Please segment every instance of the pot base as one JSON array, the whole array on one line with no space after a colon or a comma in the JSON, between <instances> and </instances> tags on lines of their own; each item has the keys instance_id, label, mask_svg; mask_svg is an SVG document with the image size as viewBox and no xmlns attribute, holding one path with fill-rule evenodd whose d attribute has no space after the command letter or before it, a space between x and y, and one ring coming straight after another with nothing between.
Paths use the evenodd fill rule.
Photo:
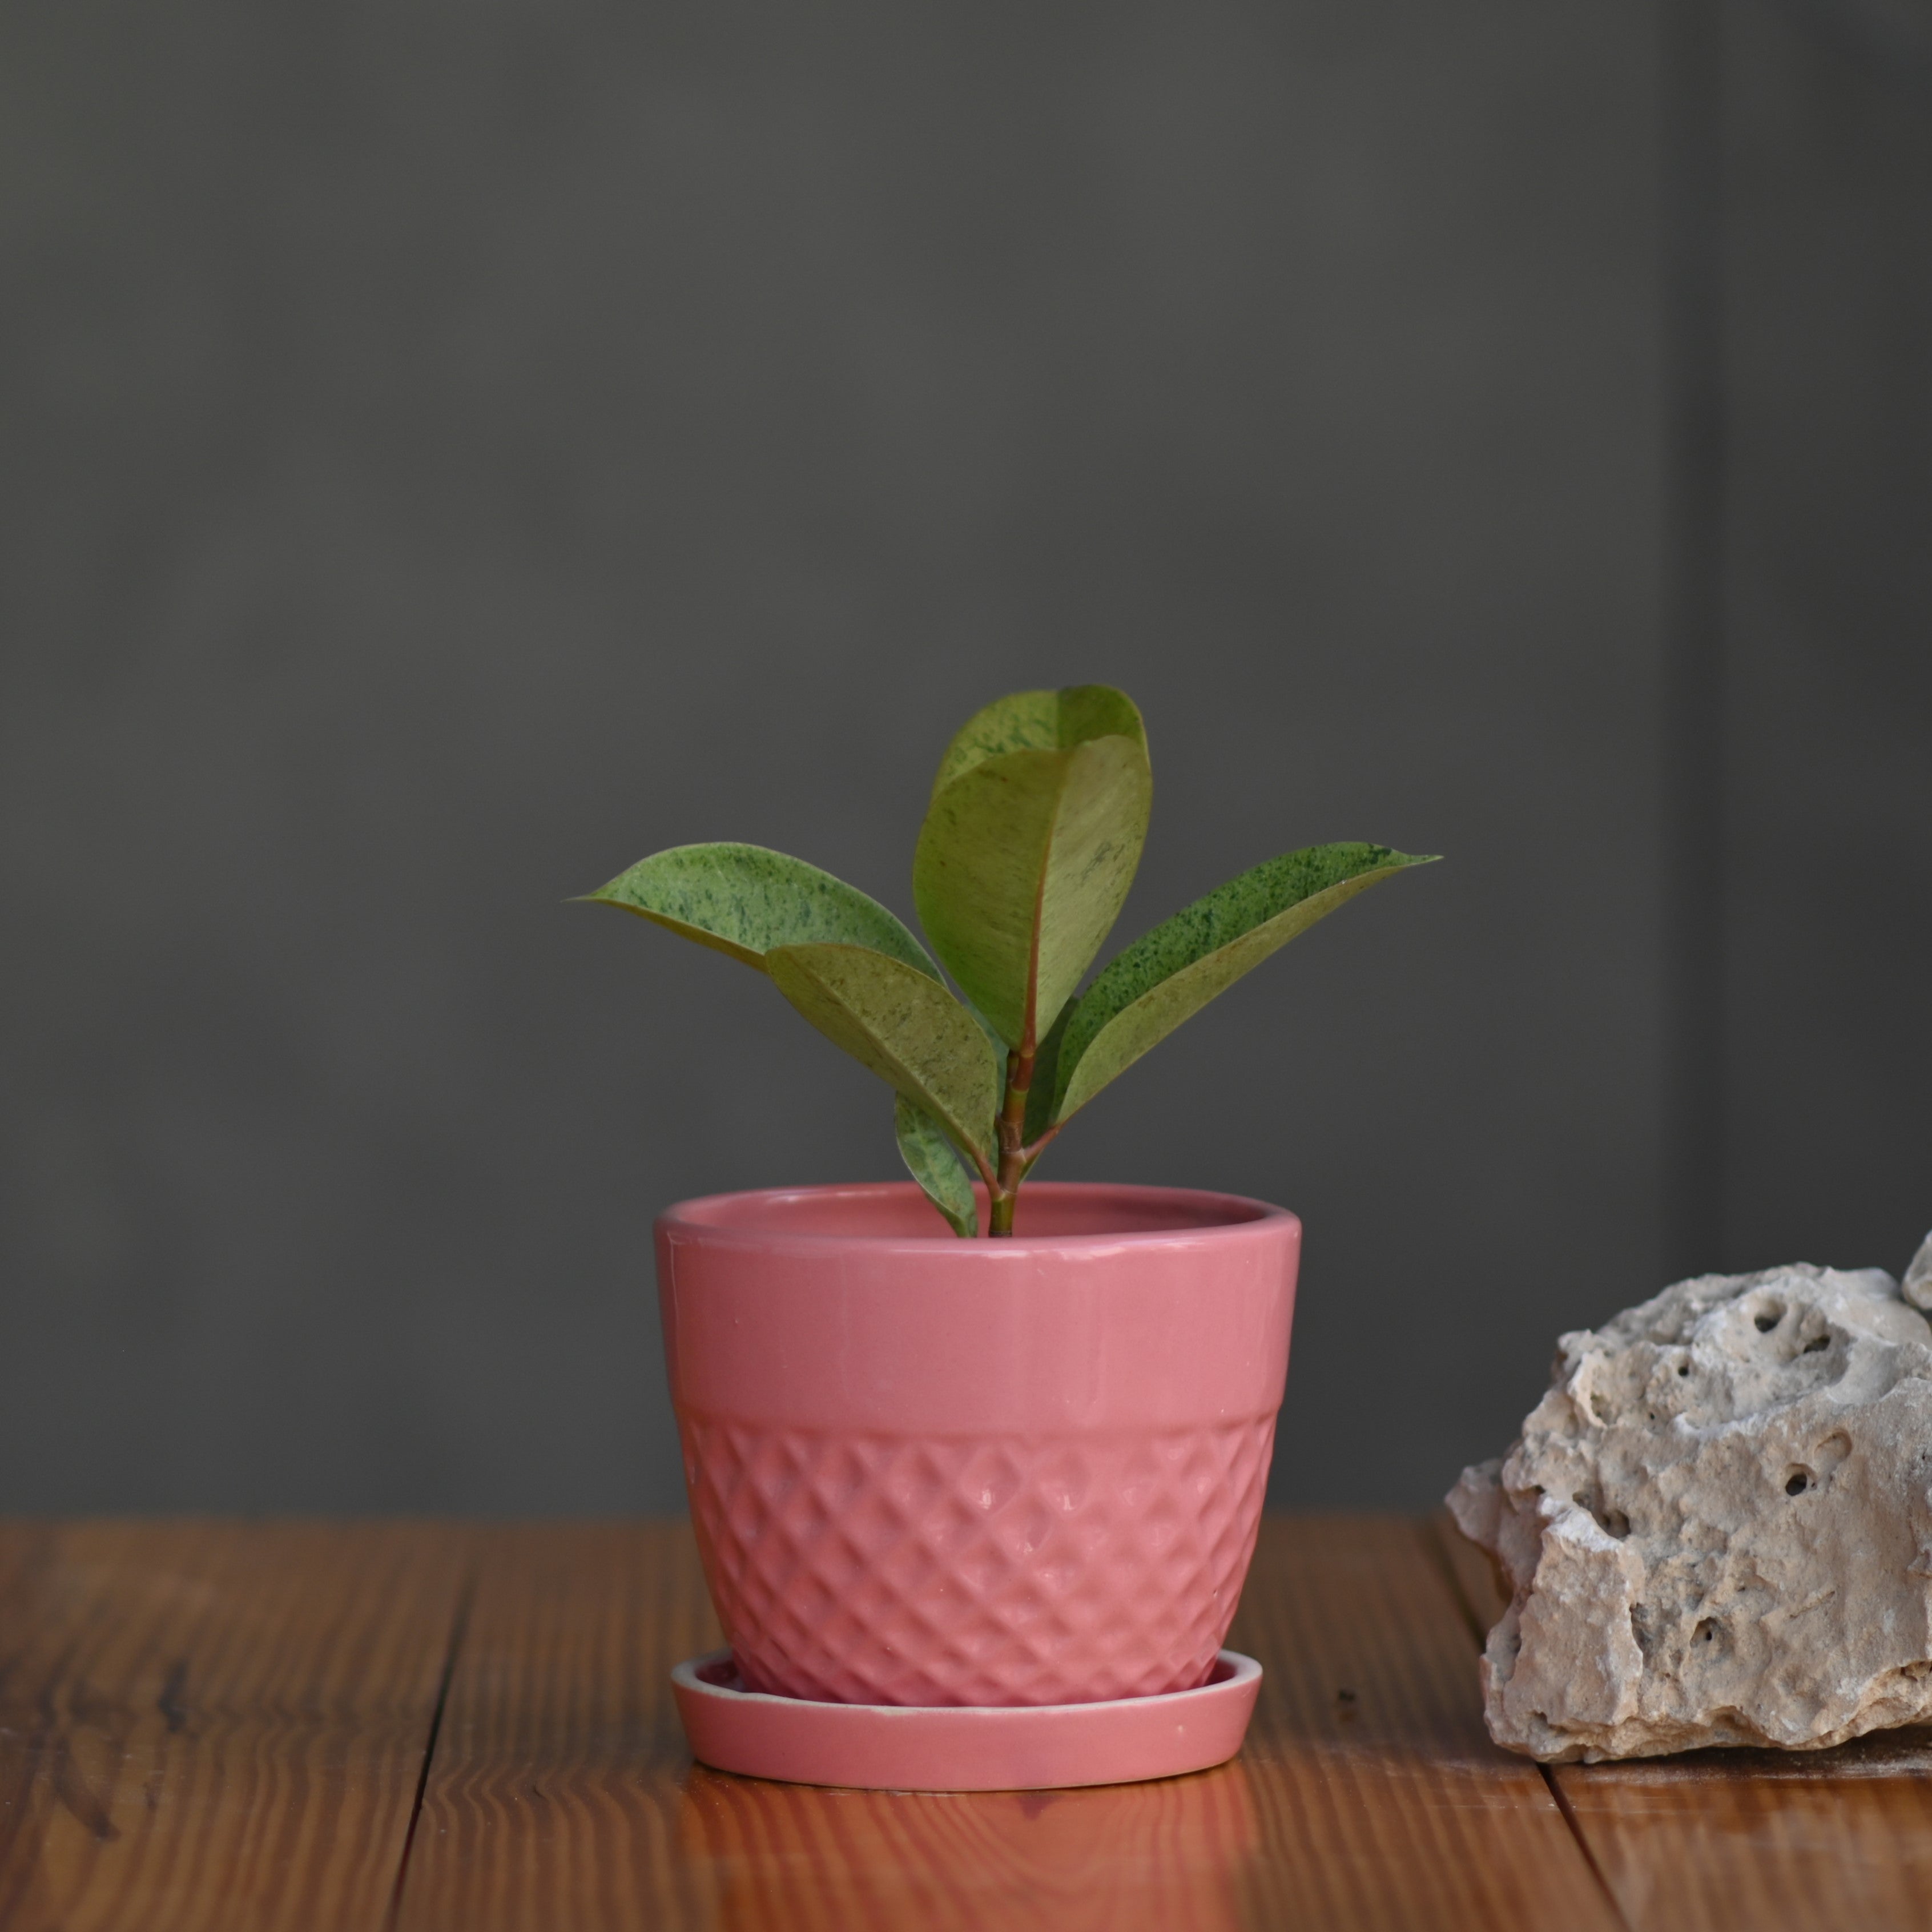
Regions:
<instances>
[{"instance_id":1,"label":"pot base","mask_svg":"<svg viewBox=\"0 0 1932 1932\"><path fill-rule=\"evenodd\" d=\"M849 1788L918 1791L1037 1790L1141 1781L1199 1771L1226 1762L1239 1750L1258 1695L1262 1669L1253 1659L1223 1648L1206 1684L1194 1690L1107 1702L1048 1706L915 1707L812 1702L745 1690L728 1648L685 1660L672 1671L674 1694L694 1756L716 1769L778 1780Z\"/></svg>"}]
</instances>

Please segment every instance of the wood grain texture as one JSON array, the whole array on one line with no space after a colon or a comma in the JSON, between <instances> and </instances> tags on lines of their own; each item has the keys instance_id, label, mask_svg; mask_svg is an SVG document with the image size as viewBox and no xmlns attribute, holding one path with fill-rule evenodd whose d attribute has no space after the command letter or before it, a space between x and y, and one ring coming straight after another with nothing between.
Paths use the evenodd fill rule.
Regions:
<instances>
[{"instance_id":1,"label":"wood grain texture","mask_svg":"<svg viewBox=\"0 0 1932 1932\"><path fill-rule=\"evenodd\" d=\"M668 1689L670 1664L716 1641L688 1530L681 1524L512 1528L169 1523L0 1527L0 1926L7 1932L306 1932L306 1928L1514 1928L1676 1932L1922 1926L1932 1891L1932 1734L1900 1732L1823 1754L1712 1752L1670 1761L1544 1771L1492 1748L1480 1731L1473 1665L1476 1633L1500 1605L1486 1562L1439 1524L1345 1517L1268 1522L1234 1637L1268 1669L1249 1745L1235 1763L1199 1776L1113 1790L936 1797L811 1790L717 1775L689 1762Z\"/></svg>"},{"instance_id":2,"label":"wood grain texture","mask_svg":"<svg viewBox=\"0 0 1932 1932\"><path fill-rule=\"evenodd\" d=\"M1861 1932L1918 1932L1932 1922L1932 1730L1913 1729L1874 1735L1835 1750L1814 1754L1719 1749L1626 1763L1553 1766L1547 1774L1631 1932L1816 1932L1816 1928L1856 1928ZM1505 1604L1486 1557L1460 1537L1444 1514L1430 1525L1478 1630L1486 1630Z\"/></svg>"},{"instance_id":3,"label":"wood grain texture","mask_svg":"<svg viewBox=\"0 0 1932 1932\"><path fill-rule=\"evenodd\" d=\"M1922 1932L1932 1921L1932 1732L1917 1730L1875 1736L1826 1753L1712 1750L1666 1760L1556 1768L1555 1775L1564 1801L1633 1932L1813 1932L1842 1927L1860 1932Z\"/></svg>"},{"instance_id":4,"label":"wood grain texture","mask_svg":"<svg viewBox=\"0 0 1932 1932\"><path fill-rule=\"evenodd\" d=\"M717 1641L684 1527L532 1528L493 1536L485 1553L400 1902L405 1932L534 1932L553 1928L1192 1928L1550 1927L1591 1932L1616 1922L1538 1771L1491 1748L1480 1731L1467 1626L1436 1552L1407 1521L1270 1521L1234 1640L1259 1655L1269 1672L1247 1750L1233 1765L1196 1777L1106 1790L937 1796L827 1791L719 1776L689 1764L664 1681L672 1663Z\"/></svg>"},{"instance_id":5,"label":"wood grain texture","mask_svg":"<svg viewBox=\"0 0 1932 1932\"><path fill-rule=\"evenodd\" d=\"M0 1531L0 1924L8 1932L305 1932L382 1925L401 1861L462 1586L465 1537L445 1527L171 1522L11 1526Z\"/></svg>"},{"instance_id":6,"label":"wood grain texture","mask_svg":"<svg viewBox=\"0 0 1932 1932\"><path fill-rule=\"evenodd\" d=\"M1316 1517L1279 1520L1261 1544L1231 1642L1261 1658L1268 1673L1242 1761L1263 1810L1263 1839L1251 1880L1247 1924L1430 1928L1562 1926L1576 1932L1617 1923L1538 1771L1491 1745L1482 1727L1466 1616L1432 1543L1408 1520Z\"/></svg>"},{"instance_id":7,"label":"wood grain texture","mask_svg":"<svg viewBox=\"0 0 1932 1932\"><path fill-rule=\"evenodd\" d=\"M682 1523L533 1526L491 1532L483 1550L472 1610L454 1674L400 1904L400 1926L447 1925L476 1932L499 1927L665 1928L716 1925L720 1876L694 1856L686 1789L693 1776L668 1682L673 1664L719 1642L688 1527Z\"/></svg>"}]
</instances>

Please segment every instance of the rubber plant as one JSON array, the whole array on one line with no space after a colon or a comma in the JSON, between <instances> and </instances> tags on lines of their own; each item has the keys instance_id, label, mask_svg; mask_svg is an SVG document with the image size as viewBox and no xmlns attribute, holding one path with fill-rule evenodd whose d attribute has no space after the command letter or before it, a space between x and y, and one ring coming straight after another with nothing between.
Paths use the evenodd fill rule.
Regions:
<instances>
[{"instance_id":1,"label":"rubber plant","mask_svg":"<svg viewBox=\"0 0 1932 1932\"><path fill-rule=\"evenodd\" d=\"M988 1236L1011 1235L1022 1183L1070 1118L1142 1054L1268 956L1358 893L1428 859L1364 842L1327 844L1289 853L1254 867L1177 913L1114 957L1082 993L1077 989L1118 918L1138 863L1148 822L1152 779L1142 718L1127 696L1104 686L1011 694L976 712L953 737L941 759L913 860L913 899L932 949L958 992L907 926L864 892L804 861L756 845L727 842L678 846L646 857L586 898L632 913L764 972L800 1013L895 1089L897 1142L908 1170L958 1234L980 1232L973 1176L985 1184Z\"/></svg>"}]
</instances>

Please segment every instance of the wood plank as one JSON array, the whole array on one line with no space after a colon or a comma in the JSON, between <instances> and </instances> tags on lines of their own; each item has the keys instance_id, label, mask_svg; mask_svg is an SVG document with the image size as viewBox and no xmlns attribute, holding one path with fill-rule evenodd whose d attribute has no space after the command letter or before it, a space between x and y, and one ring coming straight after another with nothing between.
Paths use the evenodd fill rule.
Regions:
<instances>
[{"instance_id":1,"label":"wood plank","mask_svg":"<svg viewBox=\"0 0 1932 1932\"><path fill-rule=\"evenodd\" d=\"M716 1926L718 1876L692 1852L706 1773L694 1773L672 1703L668 1674L675 1662L719 1642L688 1527L675 1522L610 1526L533 1526L484 1532L473 1606L453 1677L402 1897L400 1926L447 1925L467 1932L506 1926L592 1932L600 1928Z\"/></svg>"},{"instance_id":2,"label":"wood plank","mask_svg":"<svg viewBox=\"0 0 1932 1932\"><path fill-rule=\"evenodd\" d=\"M464 1578L467 1533L441 1527L154 1522L8 1526L0 1538L0 1918L8 1932L322 1932L382 1924L400 1867Z\"/></svg>"},{"instance_id":3,"label":"wood plank","mask_svg":"<svg viewBox=\"0 0 1932 1932\"><path fill-rule=\"evenodd\" d=\"M1858 1932L1921 1932L1932 1918L1932 1730L1875 1735L1833 1751L1812 1754L1717 1750L1672 1759L1556 1768L1558 1788L1633 1932L1816 1932L1820 1927L1858 1928Z\"/></svg>"},{"instance_id":4,"label":"wood plank","mask_svg":"<svg viewBox=\"0 0 1932 1932\"><path fill-rule=\"evenodd\" d=\"M598 1932L604 1928L965 1928L1135 1932L1135 1928L1490 1928L1600 1932L1616 1922L1536 1768L1493 1750L1481 1732L1467 1629L1438 1556L1406 1521L1308 1520L1269 1522L1235 1637L1269 1672L1248 1749L1232 1766L1158 1784L1056 1793L926 1796L826 1791L724 1777L690 1764L664 1681L673 1662L716 1642L688 1532L682 1526L534 1528L491 1534L426 1794L399 1915L403 1932Z\"/></svg>"},{"instance_id":5,"label":"wood plank","mask_svg":"<svg viewBox=\"0 0 1932 1932\"><path fill-rule=\"evenodd\" d=\"M1820 1754L1722 1749L1618 1764L1552 1766L1551 1774L1566 1808L1632 1932L1814 1932L1817 1927L1853 1926L1868 1932L1922 1932L1932 1908L1932 1730L1906 1729L1877 1735ZM1486 1630L1504 1606L1486 1557L1460 1537L1444 1516L1434 1526L1479 1628Z\"/></svg>"},{"instance_id":6,"label":"wood plank","mask_svg":"<svg viewBox=\"0 0 1932 1932\"><path fill-rule=\"evenodd\" d=\"M1484 1732L1466 1618L1432 1546L1407 1519L1286 1519L1262 1541L1231 1641L1260 1658L1269 1672L1244 1760L1264 1812L1263 1888L1246 1923L1357 1928L1613 1928L1617 1922L1537 1768L1496 1750Z\"/></svg>"}]
</instances>

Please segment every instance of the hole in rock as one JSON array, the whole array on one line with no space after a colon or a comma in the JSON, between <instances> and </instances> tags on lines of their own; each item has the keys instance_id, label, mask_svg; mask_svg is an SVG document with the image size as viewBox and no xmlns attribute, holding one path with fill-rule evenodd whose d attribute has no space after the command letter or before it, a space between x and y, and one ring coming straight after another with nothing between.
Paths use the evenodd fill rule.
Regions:
<instances>
[{"instance_id":1,"label":"hole in rock","mask_svg":"<svg viewBox=\"0 0 1932 1932\"><path fill-rule=\"evenodd\" d=\"M1793 1471L1788 1477L1784 1486L1787 1496L1796 1497L1806 1492L1814 1479L1810 1472L1801 1468Z\"/></svg>"},{"instance_id":2,"label":"hole in rock","mask_svg":"<svg viewBox=\"0 0 1932 1932\"><path fill-rule=\"evenodd\" d=\"M1592 1413L1599 1423L1607 1424L1614 1420L1614 1413L1606 1398L1600 1393L1593 1392L1589 1397L1589 1406Z\"/></svg>"},{"instance_id":3,"label":"hole in rock","mask_svg":"<svg viewBox=\"0 0 1932 1932\"><path fill-rule=\"evenodd\" d=\"M1632 1604L1629 1613L1633 1635L1642 1654L1647 1658L1650 1655L1655 1642L1655 1633L1653 1618L1647 1606L1640 1602Z\"/></svg>"},{"instance_id":4,"label":"hole in rock","mask_svg":"<svg viewBox=\"0 0 1932 1932\"><path fill-rule=\"evenodd\" d=\"M1786 1310L1780 1304L1772 1304L1760 1310L1754 1316L1754 1325L1760 1333L1769 1333L1778 1327L1784 1318Z\"/></svg>"},{"instance_id":5,"label":"hole in rock","mask_svg":"<svg viewBox=\"0 0 1932 1932\"><path fill-rule=\"evenodd\" d=\"M1679 1378L1688 1378L1691 1372L1690 1365L1688 1362L1679 1364L1676 1372Z\"/></svg>"},{"instance_id":6,"label":"hole in rock","mask_svg":"<svg viewBox=\"0 0 1932 1932\"><path fill-rule=\"evenodd\" d=\"M1630 1522L1628 1515L1619 1509L1598 1504L1586 1491L1580 1490L1573 1492L1573 1502L1588 1512L1600 1527L1612 1537L1622 1540L1630 1534Z\"/></svg>"},{"instance_id":7,"label":"hole in rock","mask_svg":"<svg viewBox=\"0 0 1932 1932\"><path fill-rule=\"evenodd\" d=\"M1823 1352L1830 1347L1832 1339L1828 1334L1818 1336L1806 1343L1802 1352L1809 1354Z\"/></svg>"},{"instance_id":8,"label":"hole in rock","mask_svg":"<svg viewBox=\"0 0 1932 1932\"><path fill-rule=\"evenodd\" d=\"M1706 1618L1701 1621L1696 1625L1693 1634L1694 1641L1701 1645L1710 1645L1714 1643L1718 1633L1718 1626L1714 1619Z\"/></svg>"}]
</instances>

